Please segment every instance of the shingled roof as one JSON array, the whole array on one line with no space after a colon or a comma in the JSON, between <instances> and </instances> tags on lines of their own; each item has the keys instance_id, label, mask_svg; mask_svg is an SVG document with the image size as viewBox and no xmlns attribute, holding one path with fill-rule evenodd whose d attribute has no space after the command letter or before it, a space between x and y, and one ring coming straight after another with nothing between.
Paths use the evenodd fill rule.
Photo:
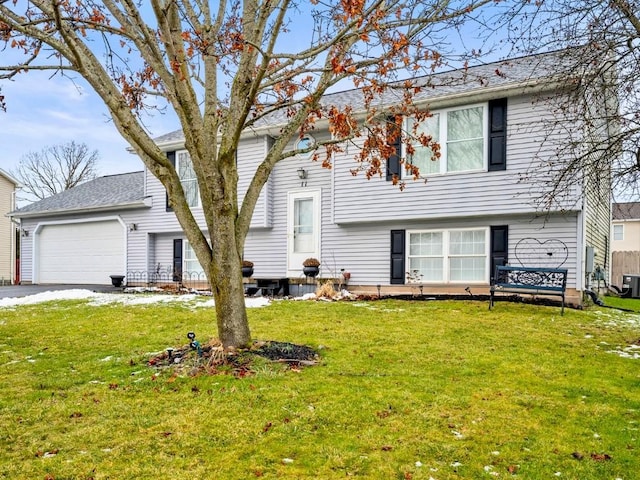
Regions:
<instances>
[{"instance_id":1,"label":"shingled roof","mask_svg":"<svg viewBox=\"0 0 640 480\"><path fill-rule=\"evenodd\" d=\"M60 214L82 211L140 208L150 206L145 203L144 190L144 171L134 172L100 177L76 186L70 189L20 208L8 215L19 218Z\"/></svg>"},{"instance_id":2,"label":"shingled roof","mask_svg":"<svg viewBox=\"0 0 640 480\"><path fill-rule=\"evenodd\" d=\"M573 50L562 50L499 61L466 68L436 73L432 75L413 78L414 82L421 87L421 91L414 95L413 100L415 104L432 102L441 99L492 91L503 92L510 88L539 84L557 77L563 64L569 66L572 62L566 62L566 58L572 55ZM351 106L354 112L361 112L366 109L361 89L351 89L344 91L326 94L322 97L321 106ZM253 128L273 127L286 124L288 120L287 112L281 109L258 120ZM387 90L378 103L379 107L397 105L403 101L403 88L391 89ZM184 135L180 129L153 139L159 145L171 145L184 141ZM405 81L400 81L397 86L403 85Z\"/></svg>"},{"instance_id":3,"label":"shingled roof","mask_svg":"<svg viewBox=\"0 0 640 480\"><path fill-rule=\"evenodd\" d=\"M613 203L612 215L614 220L640 220L640 202L628 202L624 203Z\"/></svg>"}]
</instances>

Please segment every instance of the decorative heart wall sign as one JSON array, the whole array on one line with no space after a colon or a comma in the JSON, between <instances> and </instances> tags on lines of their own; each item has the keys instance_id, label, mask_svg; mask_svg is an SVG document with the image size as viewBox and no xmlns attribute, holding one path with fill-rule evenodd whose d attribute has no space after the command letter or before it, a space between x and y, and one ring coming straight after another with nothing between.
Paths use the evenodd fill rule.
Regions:
<instances>
[{"instance_id":1,"label":"decorative heart wall sign","mask_svg":"<svg viewBox=\"0 0 640 480\"><path fill-rule=\"evenodd\" d=\"M550 239L542 241L535 238L527 237L518 241L515 247L515 259L522 267L528 267L559 268L564 265L568 258L568 249L565 243L558 239Z\"/></svg>"}]
</instances>

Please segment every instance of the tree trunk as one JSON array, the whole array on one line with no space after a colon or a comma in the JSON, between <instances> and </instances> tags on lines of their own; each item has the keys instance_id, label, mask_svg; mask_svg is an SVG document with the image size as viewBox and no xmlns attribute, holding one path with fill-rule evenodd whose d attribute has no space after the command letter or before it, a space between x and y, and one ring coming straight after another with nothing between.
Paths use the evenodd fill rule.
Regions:
<instances>
[{"instance_id":1,"label":"tree trunk","mask_svg":"<svg viewBox=\"0 0 640 480\"><path fill-rule=\"evenodd\" d=\"M240 261L228 265L228 270L222 274L211 277L216 279L211 291L214 297L218 332L219 338L224 347L239 347L248 346L251 341L251 337L246 312L244 300L244 293Z\"/></svg>"},{"instance_id":2,"label":"tree trunk","mask_svg":"<svg viewBox=\"0 0 640 480\"><path fill-rule=\"evenodd\" d=\"M213 220L210 233L212 253L209 276L215 305L219 338L224 347L243 347L249 345L251 338L245 306L242 270L242 251L245 239L238 239L236 233L236 223L237 211L236 194L234 189L223 188L219 198L224 198L213 211L206 213L212 216Z\"/></svg>"}]
</instances>

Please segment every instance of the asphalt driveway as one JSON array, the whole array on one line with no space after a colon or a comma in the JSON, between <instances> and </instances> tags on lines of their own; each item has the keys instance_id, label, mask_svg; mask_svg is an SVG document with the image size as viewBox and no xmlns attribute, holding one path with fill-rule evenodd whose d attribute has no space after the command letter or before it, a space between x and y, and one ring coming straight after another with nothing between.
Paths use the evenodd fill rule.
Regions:
<instances>
[{"instance_id":1,"label":"asphalt driveway","mask_svg":"<svg viewBox=\"0 0 640 480\"><path fill-rule=\"evenodd\" d=\"M8 298L23 297L49 291L54 291L74 289L83 289L101 293L117 293L122 292L122 288L117 288L110 285L72 285L48 284L46 285L18 285L0 286L0 298Z\"/></svg>"}]
</instances>

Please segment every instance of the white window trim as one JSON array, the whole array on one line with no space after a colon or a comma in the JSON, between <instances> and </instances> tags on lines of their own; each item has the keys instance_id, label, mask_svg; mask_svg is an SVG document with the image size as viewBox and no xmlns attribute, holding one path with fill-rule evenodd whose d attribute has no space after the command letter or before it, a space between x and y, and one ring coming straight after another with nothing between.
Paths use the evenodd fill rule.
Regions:
<instances>
[{"instance_id":1,"label":"white window trim","mask_svg":"<svg viewBox=\"0 0 640 480\"><path fill-rule=\"evenodd\" d=\"M191 162L189 151L185 150L178 150L175 154L175 169L178 176L180 178L179 171L179 163L181 154L186 154ZM190 208L201 208L201 200L200 198L199 183L196 175L195 179L198 185L197 192L197 201L196 205L190 206ZM181 182L182 184L182 179L180 179Z\"/></svg>"},{"instance_id":2,"label":"white window trim","mask_svg":"<svg viewBox=\"0 0 640 480\"><path fill-rule=\"evenodd\" d=\"M442 233L443 249L442 260L443 258L443 279L435 281L426 280L412 283L423 284L452 284L456 285L483 284L489 284L490 276L490 263L491 259L490 252L490 227L469 227L471 228L431 229L427 229L407 230L405 241L405 260L408 271L410 263L410 242L411 234L430 233ZM457 231L483 231L485 236L485 244L484 255L485 261L484 272L484 279L471 281L465 280L450 280L450 259L458 257L460 255L450 255L450 234Z\"/></svg>"},{"instance_id":3,"label":"white window trim","mask_svg":"<svg viewBox=\"0 0 640 480\"><path fill-rule=\"evenodd\" d=\"M475 169L451 172L447 171L448 162L447 151L447 140L439 139L441 157L440 158L440 172L436 173L420 174L420 178L448 175L455 175L488 171L489 130L488 128L489 116L489 108L488 103L478 103L455 107L435 110L430 112L434 115L439 114L439 126L440 136L446 135L447 117L447 112L469 109L479 107L483 108L482 120L483 143L483 164L481 168ZM402 147L403 156L409 163L409 157L406 151L406 146L403 142ZM411 119L407 118L404 121L404 127L408 132L411 127L409 123ZM401 173L405 178L412 175L405 170Z\"/></svg>"}]
</instances>

